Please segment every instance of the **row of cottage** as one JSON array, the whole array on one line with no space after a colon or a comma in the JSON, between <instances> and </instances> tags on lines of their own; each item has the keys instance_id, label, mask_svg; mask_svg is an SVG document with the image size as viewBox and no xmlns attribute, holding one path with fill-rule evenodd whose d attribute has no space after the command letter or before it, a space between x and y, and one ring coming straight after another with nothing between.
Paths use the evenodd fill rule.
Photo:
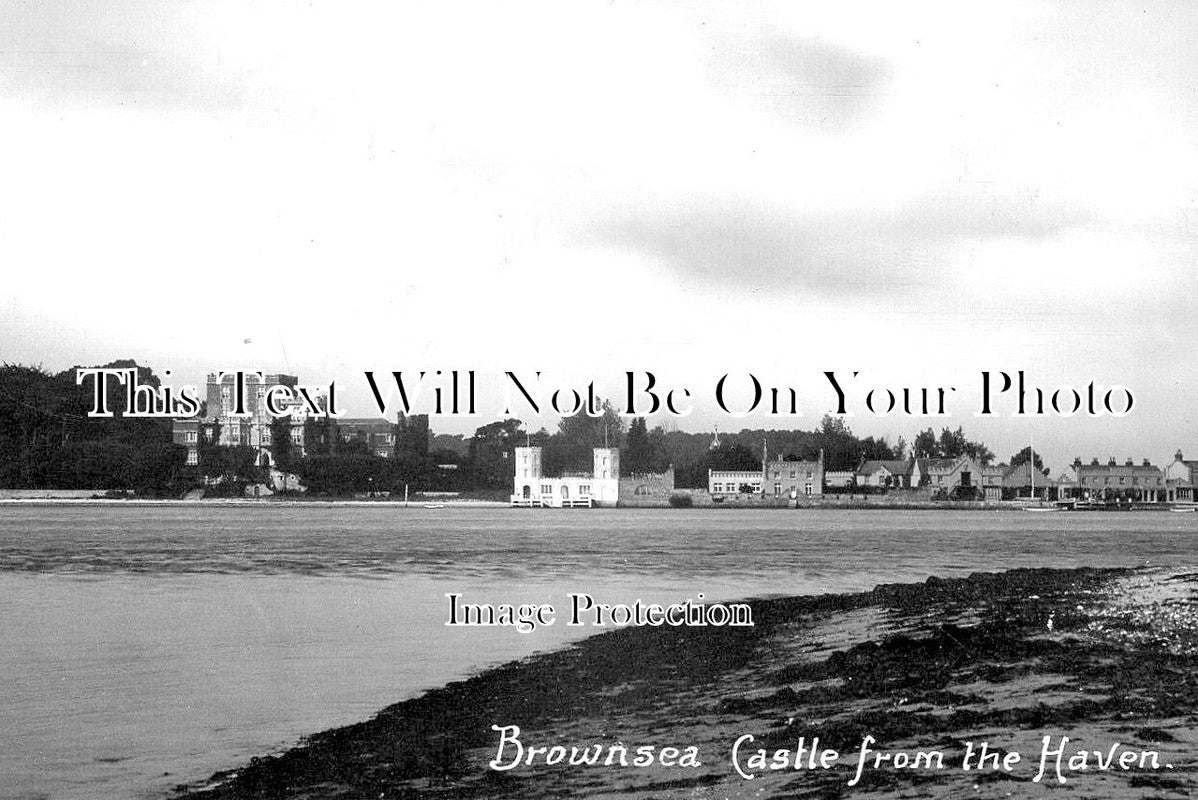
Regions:
<instances>
[{"instance_id":1,"label":"row of cottage","mask_svg":"<svg viewBox=\"0 0 1198 800\"><path fill-rule=\"evenodd\" d=\"M867 460L851 471L826 471L823 453L812 460L764 459L759 470L728 471L710 470L707 492L715 503L735 497L756 496L765 501L816 501L828 495L922 490L928 499L986 500L991 501L1022 498L1056 501L1152 503L1194 503L1198 471L1198 461L1186 461L1179 450L1172 463L1162 469L1145 460L1141 463L1075 459L1070 471L1054 479L1026 463L1016 466L983 464L966 455L955 458L911 458L899 460ZM593 471L550 477L543 473L541 447L516 447L514 453L512 505L530 507L600 506L661 504L675 494L673 469L660 474L620 475L619 448L595 448Z\"/></svg>"},{"instance_id":2,"label":"row of cottage","mask_svg":"<svg viewBox=\"0 0 1198 800\"><path fill-rule=\"evenodd\" d=\"M715 498L744 494L795 498L859 492L927 488L934 498L999 500L1018 498L1036 498L1046 500L1075 500L1088 502L1193 503L1198 482L1198 461L1184 459L1181 450L1163 470L1146 459L1137 465L1131 458L1122 463L1111 457L1105 464L1094 458L1087 464L1079 458L1055 479L1026 463L1011 467L1005 464L985 465L967 455L951 458L912 458L896 460L865 460L853 471L825 471L822 452L817 460L794 461L782 459L763 461L761 470L741 471L709 471L708 492Z\"/></svg>"}]
</instances>

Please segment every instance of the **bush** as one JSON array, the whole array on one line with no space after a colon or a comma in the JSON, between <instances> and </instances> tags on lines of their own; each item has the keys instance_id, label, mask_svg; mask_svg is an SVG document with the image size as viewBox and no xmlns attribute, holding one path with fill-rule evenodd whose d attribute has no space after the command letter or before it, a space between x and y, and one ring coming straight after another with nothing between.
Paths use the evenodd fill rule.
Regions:
<instances>
[{"instance_id":1,"label":"bush","mask_svg":"<svg viewBox=\"0 0 1198 800\"><path fill-rule=\"evenodd\" d=\"M671 507L678 508L689 508L693 506L693 499L690 495L680 494L674 494L669 497L668 501Z\"/></svg>"}]
</instances>

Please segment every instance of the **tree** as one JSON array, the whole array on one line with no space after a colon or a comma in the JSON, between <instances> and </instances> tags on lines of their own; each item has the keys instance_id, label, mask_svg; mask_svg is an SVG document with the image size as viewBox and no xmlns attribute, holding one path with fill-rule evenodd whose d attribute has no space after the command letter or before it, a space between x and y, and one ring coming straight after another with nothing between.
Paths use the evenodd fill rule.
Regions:
<instances>
[{"instance_id":1,"label":"tree","mask_svg":"<svg viewBox=\"0 0 1198 800\"><path fill-rule=\"evenodd\" d=\"M293 444L291 436L291 416L289 412L287 415L273 418L270 423L271 439L270 451L275 465L279 470L290 471L292 467L293 453Z\"/></svg>"},{"instance_id":2,"label":"tree","mask_svg":"<svg viewBox=\"0 0 1198 800\"><path fill-rule=\"evenodd\" d=\"M917 458L938 458L942 456L938 440L934 431L930 428L920 432L916 437L912 446L913 455Z\"/></svg>"},{"instance_id":3,"label":"tree","mask_svg":"<svg viewBox=\"0 0 1198 800\"><path fill-rule=\"evenodd\" d=\"M0 486L15 488L80 488L93 489L140 488L154 495L179 490L182 479L174 464L179 452L173 448L171 423L166 419L129 417L124 414L125 390L117 381L108 381L108 406L114 416L107 418L87 417L93 404L91 379L77 385L75 368L53 375L39 368L4 363L0 368ZM102 365L107 368L136 369L140 385L159 386L159 381L152 371L128 359Z\"/></svg>"},{"instance_id":4,"label":"tree","mask_svg":"<svg viewBox=\"0 0 1198 800\"><path fill-rule=\"evenodd\" d=\"M705 460L705 465L704 473L708 469L719 471L760 471L762 467L760 456L747 447L739 443L734 442L724 444L709 451Z\"/></svg>"},{"instance_id":5,"label":"tree","mask_svg":"<svg viewBox=\"0 0 1198 800\"><path fill-rule=\"evenodd\" d=\"M960 426L955 430L943 428L938 438L930 427L917 435L913 445L914 454L918 458L956 458L966 455L984 465L989 464L995 457L993 452L983 443L969 440L964 434Z\"/></svg>"},{"instance_id":6,"label":"tree","mask_svg":"<svg viewBox=\"0 0 1198 800\"><path fill-rule=\"evenodd\" d=\"M1009 463L1012 468L1020 466L1031 460L1035 468L1047 476L1050 471L1045 465L1039 453L1033 451L1032 447L1029 445L1011 457Z\"/></svg>"},{"instance_id":7,"label":"tree","mask_svg":"<svg viewBox=\"0 0 1198 800\"><path fill-rule=\"evenodd\" d=\"M622 470L625 474L654 473L663 471L669 465L664 446L664 432L659 426L651 434L643 417L637 417L632 422L625 437L625 447L622 456Z\"/></svg>"},{"instance_id":8,"label":"tree","mask_svg":"<svg viewBox=\"0 0 1198 800\"><path fill-rule=\"evenodd\" d=\"M472 483L475 487L492 489L511 488L514 471L511 454L514 447L523 443L523 433L520 420L514 418L488 424L477 429L470 441L468 459Z\"/></svg>"}]
</instances>

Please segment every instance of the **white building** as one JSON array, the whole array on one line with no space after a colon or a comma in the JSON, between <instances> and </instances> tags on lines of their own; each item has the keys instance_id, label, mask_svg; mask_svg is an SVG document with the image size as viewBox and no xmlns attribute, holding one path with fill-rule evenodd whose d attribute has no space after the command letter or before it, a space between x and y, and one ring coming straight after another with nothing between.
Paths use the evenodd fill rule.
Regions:
<instances>
[{"instance_id":1,"label":"white building","mask_svg":"<svg viewBox=\"0 0 1198 800\"><path fill-rule=\"evenodd\" d=\"M525 507L616 507L619 493L619 448L593 448L593 471L589 474L569 474L559 477L547 477L543 475L541 446L515 447L515 468L511 505Z\"/></svg>"},{"instance_id":2,"label":"white building","mask_svg":"<svg viewBox=\"0 0 1198 800\"><path fill-rule=\"evenodd\" d=\"M709 481L708 492L713 495L731 495L740 494L744 486L749 486L753 494L762 494L763 474L762 470L748 471L737 471L709 470Z\"/></svg>"}]
</instances>

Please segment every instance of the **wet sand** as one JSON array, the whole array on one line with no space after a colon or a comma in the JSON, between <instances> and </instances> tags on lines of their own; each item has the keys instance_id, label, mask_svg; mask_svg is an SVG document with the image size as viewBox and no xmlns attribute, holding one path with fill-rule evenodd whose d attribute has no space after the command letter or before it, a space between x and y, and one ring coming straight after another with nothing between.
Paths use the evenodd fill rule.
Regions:
<instances>
[{"instance_id":1,"label":"wet sand","mask_svg":"<svg viewBox=\"0 0 1198 800\"><path fill-rule=\"evenodd\" d=\"M1026 570L876 587L872 592L753 601L754 628L639 628L592 637L569 649L510 664L390 707L370 721L314 735L294 749L254 760L243 768L214 776L206 786L179 789L186 798L541 798L572 797L674 798L805 797L1181 797L1198 791L1198 573L1163 570ZM501 737L491 726L518 725L525 746L612 746L697 747L699 767L544 764L544 756L506 771L489 769ZM758 748L791 750L814 739L841 754L828 768L754 769L748 758ZM942 753L944 768L894 768L894 761L866 767L854 785L862 742L869 735L871 751ZM984 741L1000 754L1021 753L1010 769L961 770L966 748ZM1045 735L1054 749L1067 736L1060 784L1052 758L1044 781L1036 782ZM1116 762L1104 771L1090 752L1084 772L1067 767L1076 750L1099 750L1104 760L1117 742ZM731 757L734 741L748 734L736 760L752 780L738 774ZM1118 754L1139 754L1134 767L1119 769ZM510 744L501 762L511 763Z\"/></svg>"}]
</instances>

